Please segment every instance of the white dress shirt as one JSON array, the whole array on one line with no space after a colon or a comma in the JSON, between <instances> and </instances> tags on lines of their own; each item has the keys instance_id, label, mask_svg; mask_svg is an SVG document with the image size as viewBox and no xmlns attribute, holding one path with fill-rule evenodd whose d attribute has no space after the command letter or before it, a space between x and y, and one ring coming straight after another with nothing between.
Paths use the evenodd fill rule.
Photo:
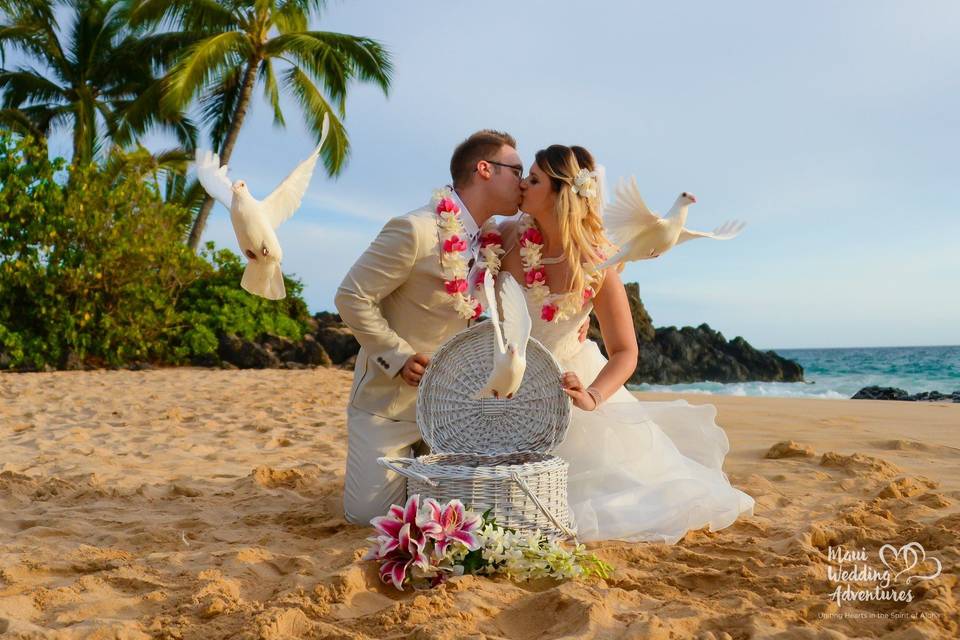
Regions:
<instances>
[{"instance_id":1,"label":"white dress shirt","mask_svg":"<svg viewBox=\"0 0 960 640\"><path fill-rule=\"evenodd\" d=\"M464 203L455 190L452 190L452 198L460 209L460 214L459 218L464 228L468 241L468 247L471 257L468 263L468 271L472 269L479 254L480 237L480 228Z\"/></svg>"}]
</instances>

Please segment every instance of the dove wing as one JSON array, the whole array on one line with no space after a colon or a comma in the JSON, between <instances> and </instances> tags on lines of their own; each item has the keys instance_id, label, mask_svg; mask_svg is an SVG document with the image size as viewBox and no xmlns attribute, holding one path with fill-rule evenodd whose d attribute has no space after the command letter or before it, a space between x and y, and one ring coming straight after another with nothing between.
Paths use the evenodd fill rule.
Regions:
<instances>
[{"instance_id":1,"label":"dove wing","mask_svg":"<svg viewBox=\"0 0 960 640\"><path fill-rule=\"evenodd\" d=\"M301 162L262 202L263 208L274 230L297 210L308 187L322 147L329 130L329 118L325 113L320 142L308 158Z\"/></svg>"},{"instance_id":2,"label":"dove wing","mask_svg":"<svg viewBox=\"0 0 960 640\"><path fill-rule=\"evenodd\" d=\"M621 180L618 184L616 191L616 199L605 206L604 215L604 225L612 240L619 245L623 245L645 228L658 222L661 218L649 209L640 195L635 176L628 181Z\"/></svg>"},{"instance_id":3,"label":"dove wing","mask_svg":"<svg viewBox=\"0 0 960 640\"><path fill-rule=\"evenodd\" d=\"M505 273L501 287L501 300L504 318L503 330L506 343L516 344L520 350L521 356L525 357L527 344L532 328L532 323L522 288L510 274Z\"/></svg>"},{"instance_id":4,"label":"dove wing","mask_svg":"<svg viewBox=\"0 0 960 640\"><path fill-rule=\"evenodd\" d=\"M488 303L488 310L495 334L495 346L498 352L502 354L506 352L506 348L500 326L500 320L494 283L494 278L490 270L486 270L484 277L484 290Z\"/></svg>"},{"instance_id":5,"label":"dove wing","mask_svg":"<svg viewBox=\"0 0 960 640\"><path fill-rule=\"evenodd\" d=\"M729 221L718 227L711 232L702 232L683 228L676 243L678 245L689 240L699 238L709 238L719 240L728 240L733 238L740 234L747 223L734 220Z\"/></svg>"},{"instance_id":6,"label":"dove wing","mask_svg":"<svg viewBox=\"0 0 960 640\"><path fill-rule=\"evenodd\" d=\"M198 179L206 192L230 210L233 196L231 183L226 174L228 170L227 165L220 166L219 156L211 151L197 149L195 161Z\"/></svg>"}]
</instances>

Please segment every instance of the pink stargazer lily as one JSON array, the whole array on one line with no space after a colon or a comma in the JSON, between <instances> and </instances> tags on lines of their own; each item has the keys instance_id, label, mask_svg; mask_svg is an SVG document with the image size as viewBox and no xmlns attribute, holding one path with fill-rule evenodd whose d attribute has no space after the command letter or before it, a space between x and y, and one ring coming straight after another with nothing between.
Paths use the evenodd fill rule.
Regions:
<instances>
[{"instance_id":1,"label":"pink stargazer lily","mask_svg":"<svg viewBox=\"0 0 960 640\"><path fill-rule=\"evenodd\" d=\"M429 567L429 560L424 551L427 541L424 533L417 524L417 518L420 508L418 494L409 497L404 507L392 504L387 515L373 518L371 523L380 535L370 539L374 544L364 557L365 560L379 560L381 564L379 573L383 582L392 582L397 589L401 590L409 569L414 566L425 569Z\"/></svg>"},{"instance_id":2,"label":"pink stargazer lily","mask_svg":"<svg viewBox=\"0 0 960 640\"><path fill-rule=\"evenodd\" d=\"M458 500L452 500L443 508L437 501L428 497L424 502L424 513L418 523L421 529L428 538L434 541L434 549L436 558L442 558L450 544L457 542L463 544L470 552L479 548L481 544L479 537L476 533L481 527L483 523L482 515L466 511L463 504Z\"/></svg>"}]
</instances>

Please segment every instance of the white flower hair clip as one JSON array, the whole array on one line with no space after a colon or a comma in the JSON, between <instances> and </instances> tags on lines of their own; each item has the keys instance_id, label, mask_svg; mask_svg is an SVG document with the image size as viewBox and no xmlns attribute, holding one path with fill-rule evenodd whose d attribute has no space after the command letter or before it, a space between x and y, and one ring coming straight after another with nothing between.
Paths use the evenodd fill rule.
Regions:
<instances>
[{"instance_id":1,"label":"white flower hair clip","mask_svg":"<svg viewBox=\"0 0 960 640\"><path fill-rule=\"evenodd\" d=\"M597 178L599 174L595 171L589 171L583 167L576 175L571 186L573 193L586 198L595 198L598 194L596 177Z\"/></svg>"}]
</instances>

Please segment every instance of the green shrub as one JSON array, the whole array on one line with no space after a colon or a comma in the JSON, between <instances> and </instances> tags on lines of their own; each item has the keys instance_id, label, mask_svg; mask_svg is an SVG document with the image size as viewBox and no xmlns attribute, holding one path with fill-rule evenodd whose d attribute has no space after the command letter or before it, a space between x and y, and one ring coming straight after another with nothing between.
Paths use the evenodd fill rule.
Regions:
<instances>
[{"instance_id":1,"label":"green shrub","mask_svg":"<svg viewBox=\"0 0 960 640\"><path fill-rule=\"evenodd\" d=\"M213 243L208 241L202 255L210 269L204 276L191 284L181 297L179 307L188 326L182 337L182 342L177 351L179 357L186 358L210 355L216 352L218 344L217 336L232 333L247 339L255 339L265 333L282 336L299 341L303 336L309 314L301 295L302 286L300 282L285 276L286 298L278 301L271 301L248 293L238 286L243 274L244 265L235 253L228 250L215 250Z\"/></svg>"},{"instance_id":2,"label":"green shrub","mask_svg":"<svg viewBox=\"0 0 960 640\"><path fill-rule=\"evenodd\" d=\"M107 169L93 165L65 168L62 158L50 162L43 146L0 130L0 353L5 367L73 367L82 363L115 366L139 360L175 364L216 353L219 333L233 332L251 339L264 332L300 339L307 315L300 283L287 278L288 299L274 302L252 296L239 288L243 265L233 253L208 246L203 256L195 256L183 242L192 214L181 206L164 202L158 191L153 159L145 151L111 159Z\"/></svg>"}]
</instances>

